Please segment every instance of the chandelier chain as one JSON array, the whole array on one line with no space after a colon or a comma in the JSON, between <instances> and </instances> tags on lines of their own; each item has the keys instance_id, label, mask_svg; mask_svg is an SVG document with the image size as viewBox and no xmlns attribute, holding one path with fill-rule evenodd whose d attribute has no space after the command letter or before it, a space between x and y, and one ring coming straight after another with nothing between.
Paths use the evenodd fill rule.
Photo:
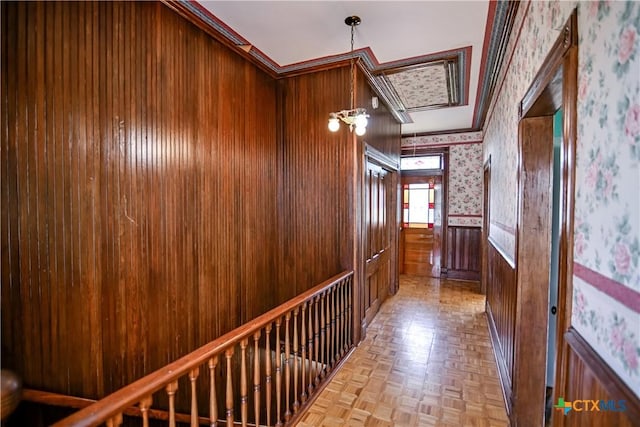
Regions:
<instances>
[{"instance_id":1,"label":"chandelier chain","mask_svg":"<svg viewBox=\"0 0 640 427\"><path fill-rule=\"evenodd\" d=\"M350 72L351 76L350 77L350 108L353 109L355 104L354 86L355 78L356 78L355 71L355 59L353 55L354 49L354 37L355 23L353 23L349 26L351 26L351 55Z\"/></svg>"}]
</instances>

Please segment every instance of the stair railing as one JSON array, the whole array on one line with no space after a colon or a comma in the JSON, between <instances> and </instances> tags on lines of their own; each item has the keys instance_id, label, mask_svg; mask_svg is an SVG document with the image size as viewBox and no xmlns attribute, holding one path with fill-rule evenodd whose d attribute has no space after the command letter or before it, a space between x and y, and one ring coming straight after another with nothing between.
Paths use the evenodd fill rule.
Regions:
<instances>
[{"instance_id":1,"label":"stair railing","mask_svg":"<svg viewBox=\"0 0 640 427\"><path fill-rule=\"evenodd\" d=\"M212 426L254 425L279 427L291 424L316 395L338 365L353 349L353 271L341 273L173 362L118 390L56 423L54 427L106 425L112 427L122 424L124 414L139 413L143 427L148 427L154 399L163 402L170 427L187 418L176 407L176 396L180 393L179 382L186 386L190 401L188 415L190 426L195 427L202 423ZM207 390L199 393L197 388L204 384ZM203 371L207 377L198 379Z\"/></svg>"}]
</instances>

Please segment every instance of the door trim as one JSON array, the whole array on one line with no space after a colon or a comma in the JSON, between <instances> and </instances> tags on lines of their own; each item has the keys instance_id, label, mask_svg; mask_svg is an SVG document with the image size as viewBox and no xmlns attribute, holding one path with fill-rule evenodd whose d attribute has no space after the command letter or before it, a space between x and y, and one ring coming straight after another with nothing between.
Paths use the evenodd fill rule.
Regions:
<instances>
[{"instance_id":1,"label":"door trim","mask_svg":"<svg viewBox=\"0 0 640 427\"><path fill-rule=\"evenodd\" d=\"M487 296L487 289L489 278L489 270L488 253L490 217L490 206L491 160L491 156L490 154L483 168L483 218L482 235L481 252L481 293Z\"/></svg>"},{"instance_id":2,"label":"door trim","mask_svg":"<svg viewBox=\"0 0 640 427\"><path fill-rule=\"evenodd\" d=\"M578 57L577 12L575 8L519 105L518 192L518 211L516 229L516 264L518 283L516 334L515 371L513 389L514 410L511 415L513 425L527 424L544 425L544 393L537 395L546 385L546 358L541 365L535 351L530 351L531 343L521 340L533 324L546 325L548 317L548 296L541 292L527 293L524 284L524 276L529 280L528 271L522 272L525 257L530 255L521 252L521 248L530 247L536 238L534 233L525 233L522 221L531 212L528 207L534 205L523 196L526 176L523 164L535 159L535 150L527 154L522 147L536 146L537 141L544 141L540 137L549 130L543 125L540 131L526 135L525 130L531 130L530 120L553 120L552 116L559 108L563 108L563 126L561 152L561 193L560 220L562 225L560 230L557 337L556 380L554 391L554 402L566 388L568 348L563 335L570 325L573 267L573 238L575 178L575 161L577 118L577 77ZM523 319L523 308L525 304L538 306L533 318ZM552 411L552 421L559 422L556 411ZM548 149L552 150L552 133L548 139ZM537 149L542 150L546 148L538 143ZM523 299L532 295L537 300ZM546 348L546 333L544 335L544 348Z\"/></svg>"},{"instance_id":3,"label":"door trim","mask_svg":"<svg viewBox=\"0 0 640 427\"><path fill-rule=\"evenodd\" d=\"M390 272L390 282L386 292L387 297L396 293L399 285L399 270L398 265L400 216L399 215L399 195L396 190L400 181L399 162L388 156L364 141L363 146L361 181L364 190L368 163L372 163L385 170L390 181L388 192L390 198L387 208L389 235L389 247L373 258L372 262L368 262L364 247L361 250L362 278L358 298L361 311L360 328L362 340L364 339L368 325L367 318L367 309L364 300L366 294L364 287L368 286L367 282L372 268L385 260L389 260ZM363 190L361 197L361 209L363 213L360 218L361 240L360 244L364 246L364 242L366 230L366 197Z\"/></svg>"}]
</instances>

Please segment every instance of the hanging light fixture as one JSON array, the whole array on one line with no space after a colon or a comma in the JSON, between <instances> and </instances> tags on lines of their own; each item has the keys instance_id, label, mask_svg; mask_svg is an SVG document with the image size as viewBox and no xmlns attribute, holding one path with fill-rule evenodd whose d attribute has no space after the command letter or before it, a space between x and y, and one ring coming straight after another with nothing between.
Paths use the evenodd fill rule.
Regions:
<instances>
[{"instance_id":1,"label":"hanging light fixture","mask_svg":"<svg viewBox=\"0 0 640 427\"><path fill-rule=\"evenodd\" d=\"M351 27L351 48L350 77L350 109L329 113L328 129L333 132L339 131L340 125L340 121L346 123L351 131L355 130L356 135L361 136L365 134L369 116L364 108L354 108L355 100L354 86L356 77L355 60L353 56L354 46L354 28L362 22L359 16L350 16L345 19L345 24Z\"/></svg>"}]
</instances>

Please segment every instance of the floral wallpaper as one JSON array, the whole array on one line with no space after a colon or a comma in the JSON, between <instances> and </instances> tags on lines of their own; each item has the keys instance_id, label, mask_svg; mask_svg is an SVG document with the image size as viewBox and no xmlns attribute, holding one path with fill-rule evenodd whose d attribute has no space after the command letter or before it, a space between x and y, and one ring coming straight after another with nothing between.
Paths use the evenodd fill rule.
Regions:
<instances>
[{"instance_id":1,"label":"floral wallpaper","mask_svg":"<svg viewBox=\"0 0 640 427\"><path fill-rule=\"evenodd\" d=\"M574 275L574 304L572 316L573 325L598 353L635 392L640 396L640 317L637 306L631 306L619 295L629 295L640 299L640 38L640 2L626 1L572 2L558 1L521 2L498 82L497 95L490 105L488 118L484 131L484 158L491 156L492 172L491 216L492 220L490 234L510 256L515 254L515 233L509 232L516 224L518 105L574 7L578 9L579 50L578 89L578 130L577 135L574 261L576 268L592 270L607 282L608 292L603 292L600 281ZM502 227L494 227L494 220Z\"/></svg>"},{"instance_id":2,"label":"floral wallpaper","mask_svg":"<svg viewBox=\"0 0 640 427\"><path fill-rule=\"evenodd\" d=\"M442 146L446 146L454 144L466 144L474 142L481 142L483 139L483 132L465 132L467 133L446 134L432 135L426 136L406 137L402 138L402 147L405 148L416 146L417 147Z\"/></svg>"},{"instance_id":3,"label":"floral wallpaper","mask_svg":"<svg viewBox=\"0 0 640 427\"><path fill-rule=\"evenodd\" d=\"M513 31L508 44L505 62L508 68L504 67L499 74L498 95L491 103L484 132L487 143L484 155L485 160L491 155L491 207L492 205L490 236L509 257L515 258L515 229L517 206L517 176L518 146L517 134L518 124L518 105L558 36L561 29L575 6L575 2L555 2L536 1L520 3Z\"/></svg>"},{"instance_id":4,"label":"floral wallpaper","mask_svg":"<svg viewBox=\"0 0 640 427\"><path fill-rule=\"evenodd\" d=\"M482 143L475 144L451 145L449 153L449 189L448 212L448 224L462 226L482 226L483 169Z\"/></svg>"},{"instance_id":5,"label":"floral wallpaper","mask_svg":"<svg viewBox=\"0 0 640 427\"><path fill-rule=\"evenodd\" d=\"M449 147L449 170L448 220L448 225L456 226L482 227L483 163L482 132L468 132L466 133L434 135L402 138L402 147L406 149L413 147L419 148L426 147Z\"/></svg>"},{"instance_id":6,"label":"floral wallpaper","mask_svg":"<svg viewBox=\"0 0 640 427\"><path fill-rule=\"evenodd\" d=\"M592 286L587 282L575 276L574 283L572 324L594 348L602 350L597 352L615 371L619 373L637 394L640 389L640 350L638 343L640 332L640 314Z\"/></svg>"},{"instance_id":7,"label":"floral wallpaper","mask_svg":"<svg viewBox=\"0 0 640 427\"><path fill-rule=\"evenodd\" d=\"M408 109L448 103L447 75L446 70L441 63L437 65L429 65L419 68L395 73L387 75L387 78L399 95L405 107Z\"/></svg>"},{"instance_id":8,"label":"floral wallpaper","mask_svg":"<svg viewBox=\"0 0 640 427\"><path fill-rule=\"evenodd\" d=\"M640 298L640 39L640 2L591 2L579 5L579 40L578 101L578 147L576 159L576 186L574 260L577 266L583 266L597 272L612 281L619 291ZM579 280L574 276L574 300L577 304L572 317L574 326L633 389L640 396L640 315L637 307L629 308L626 300L608 297L606 305L601 292L594 288L597 284Z\"/></svg>"}]
</instances>

